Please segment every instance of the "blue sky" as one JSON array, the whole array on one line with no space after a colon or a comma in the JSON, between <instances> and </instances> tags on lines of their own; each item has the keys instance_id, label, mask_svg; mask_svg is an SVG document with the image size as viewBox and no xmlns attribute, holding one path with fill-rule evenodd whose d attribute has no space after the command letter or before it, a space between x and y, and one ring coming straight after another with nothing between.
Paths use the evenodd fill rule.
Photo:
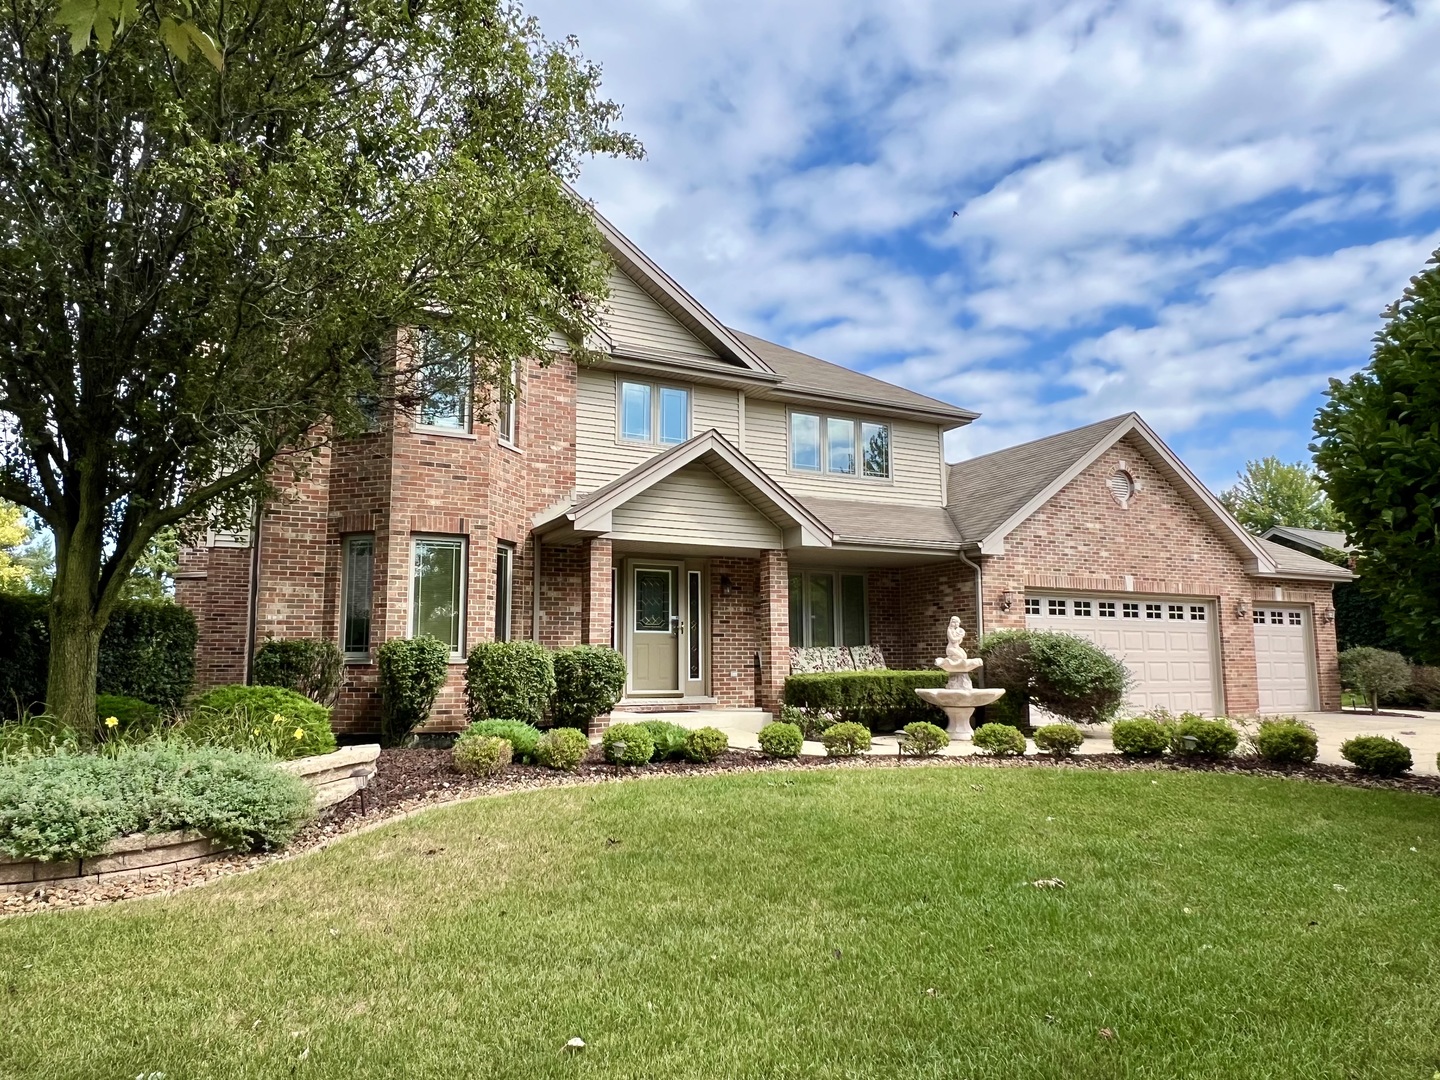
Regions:
<instances>
[{"instance_id":1,"label":"blue sky","mask_svg":"<svg viewBox=\"0 0 1440 1080\"><path fill-rule=\"evenodd\" d=\"M942 0L529 0L549 37L576 35L649 152L645 162L594 162L578 187L717 315L732 325L983 412L982 420L950 437L953 460L1133 409L1140 411L1212 487L1226 486L1249 456L1303 457L1325 381L1363 366L1382 312L1440 243L1440 0L1303 2Z\"/></svg>"}]
</instances>

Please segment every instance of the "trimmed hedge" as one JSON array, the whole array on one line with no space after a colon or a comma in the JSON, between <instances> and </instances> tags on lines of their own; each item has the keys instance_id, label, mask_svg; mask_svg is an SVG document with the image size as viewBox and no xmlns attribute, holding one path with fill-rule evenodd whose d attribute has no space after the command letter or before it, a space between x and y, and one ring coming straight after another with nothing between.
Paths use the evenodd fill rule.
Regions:
<instances>
[{"instance_id":1,"label":"trimmed hedge","mask_svg":"<svg viewBox=\"0 0 1440 1080\"><path fill-rule=\"evenodd\" d=\"M945 729L925 721L917 721L905 726L904 731L907 738L901 745L904 752L917 757L929 757L938 755L950 742L949 734Z\"/></svg>"},{"instance_id":2,"label":"trimmed hedge","mask_svg":"<svg viewBox=\"0 0 1440 1080\"><path fill-rule=\"evenodd\" d=\"M640 724L618 723L608 727L602 737L602 748L605 759L609 764L639 766L649 762L655 750L654 742L647 728Z\"/></svg>"},{"instance_id":3,"label":"trimmed hedge","mask_svg":"<svg viewBox=\"0 0 1440 1080\"><path fill-rule=\"evenodd\" d=\"M1345 741L1340 748L1341 755L1362 772L1380 776L1392 777L1401 775L1413 766L1413 758L1409 748L1395 739L1379 736L1358 736Z\"/></svg>"},{"instance_id":4,"label":"trimmed hedge","mask_svg":"<svg viewBox=\"0 0 1440 1080\"><path fill-rule=\"evenodd\" d=\"M820 738L828 757L853 757L870 748L872 741L871 734L867 726L854 722L841 722L826 729Z\"/></svg>"},{"instance_id":5,"label":"trimmed hedge","mask_svg":"<svg viewBox=\"0 0 1440 1080\"><path fill-rule=\"evenodd\" d=\"M1076 726L1068 724L1051 724L1042 726L1035 731L1033 736L1037 749L1049 753L1057 759L1072 756L1084 742L1084 736Z\"/></svg>"},{"instance_id":6,"label":"trimmed hedge","mask_svg":"<svg viewBox=\"0 0 1440 1080\"><path fill-rule=\"evenodd\" d=\"M895 731L916 720L944 725L944 714L939 708L921 700L914 692L917 688L939 688L945 685L947 674L938 670L902 670L880 669L872 670L794 674L786 679L783 696L785 704L807 712L824 712L836 723L857 723L873 730Z\"/></svg>"},{"instance_id":7,"label":"trimmed hedge","mask_svg":"<svg viewBox=\"0 0 1440 1080\"><path fill-rule=\"evenodd\" d=\"M557 727L543 734L537 743L534 755L535 762L541 766L562 771L572 772L576 770L589 750L589 741L584 733L573 728Z\"/></svg>"},{"instance_id":8,"label":"trimmed hedge","mask_svg":"<svg viewBox=\"0 0 1440 1080\"><path fill-rule=\"evenodd\" d=\"M452 751L452 760L457 769L471 775L491 777L504 770L512 762L513 748L509 741L500 737L475 734L467 732L458 739Z\"/></svg>"},{"instance_id":9,"label":"trimmed hedge","mask_svg":"<svg viewBox=\"0 0 1440 1080\"><path fill-rule=\"evenodd\" d=\"M712 726L704 726L689 731L685 743L684 754L689 761L697 763L712 763L728 750L728 738L724 732Z\"/></svg>"},{"instance_id":10,"label":"trimmed hedge","mask_svg":"<svg viewBox=\"0 0 1440 1080\"><path fill-rule=\"evenodd\" d=\"M329 639L307 638L285 639L271 638L263 642L257 650L252 667L252 680L255 685L287 688L323 705L334 705L343 681L344 659L339 647Z\"/></svg>"},{"instance_id":11,"label":"trimmed hedge","mask_svg":"<svg viewBox=\"0 0 1440 1080\"><path fill-rule=\"evenodd\" d=\"M1209 719L1193 714L1182 714L1178 721L1170 727L1170 749L1177 757L1190 757L1217 760L1230 756L1239 746L1239 733L1223 718ZM1187 744L1187 738L1194 741L1193 747Z\"/></svg>"},{"instance_id":12,"label":"trimmed hedge","mask_svg":"<svg viewBox=\"0 0 1440 1080\"><path fill-rule=\"evenodd\" d=\"M525 641L483 642L473 647L468 654L465 679L468 717L472 722L500 718L523 721L535 725L543 723L556 689L556 675L551 653L538 643Z\"/></svg>"},{"instance_id":13,"label":"trimmed hedge","mask_svg":"<svg viewBox=\"0 0 1440 1080\"><path fill-rule=\"evenodd\" d=\"M1318 741L1315 731L1307 724L1293 718L1269 718L1261 721L1254 739L1256 753L1261 759L1274 764L1308 764L1316 759L1318 752Z\"/></svg>"},{"instance_id":14,"label":"trimmed hedge","mask_svg":"<svg viewBox=\"0 0 1440 1080\"><path fill-rule=\"evenodd\" d=\"M215 688L196 699L189 713L175 729L178 736L197 745L225 747L269 754L282 759L291 759L329 753L337 748L331 724L331 709L291 690L270 686L229 685Z\"/></svg>"},{"instance_id":15,"label":"trimmed hedge","mask_svg":"<svg viewBox=\"0 0 1440 1080\"><path fill-rule=\"evenodd\" d=\"M100 723L99 732L101 738L126 737L141 737L157 732L162 724L159 707L138 699L121 695L96 694L96 716ZM110 731L106 721L112 718L117 722L114 731Z\"/></svg>"},{"instance_id":16,"label":"trimmed hedge","mask_svg":"<svg viewBox=\"0 0 1440 1080\"><path fill-rule=\"evenodd\" d=\"M167 600L132 600L119 602L101 637L96 691L130 697L165 707L179 707L193 686L197 635L196 619L189 610ZM23 710L44 703L49 657L48 597L34 595L0 593L0 671L0 707L7 716L13 711L17 700Z\"/></svg>"},{"instance_id":17,"label":"trimmed hedge","mask_svg":"<svg viewBox=\"0 0 1440 1080\"><path fill-rule=\"evenodd\" d=\"M1116 751L1125 756L1136 757L1158 757L1169 747L1169 735L1166 726L1149 717L1138 717L1130 719L1114 721L1111 728L1112 743Z\"/></svg>"},{"instance_id":18,"label":"trimmed hedge","mask_svg":"<svg viewBox=\"0 0 1440 1080\"><path fill-rule=\"evenodd\" d=\"M425 722L447 677L450 651L446 644L433 637L423 636L411 639L395 638L382 643L377 653L378 678L382 700L381 723L381 743L394 747L405 741L413 730Z\"/></svg>"},{"instance_id":19,"label":"trimmed hedge","mask_svg":"<svg viewBox=\"0 0 1440 1080\"><path fill-rule=\"evenodd\" d=\"M596 717L608 713L623 695L626 681L626 668L623 656L615 649L604 646L581 645L557 649L552 654L555 687L554 721L557 726L577 728L585 732Z\"/></svg>"},{"instance_id":20,"label":"trimmed hedge","mask_svg":"<svg viewBox=\"0 0 1440 1080\"><path fill-rule=\"evenodd\" d=\"M522 721L498 719L473 722L462 735L461 739L489 737L504 739L512 746L514 760L524 764L535 763L542 734L539 729Z\"/></svg>"}]
</instances>

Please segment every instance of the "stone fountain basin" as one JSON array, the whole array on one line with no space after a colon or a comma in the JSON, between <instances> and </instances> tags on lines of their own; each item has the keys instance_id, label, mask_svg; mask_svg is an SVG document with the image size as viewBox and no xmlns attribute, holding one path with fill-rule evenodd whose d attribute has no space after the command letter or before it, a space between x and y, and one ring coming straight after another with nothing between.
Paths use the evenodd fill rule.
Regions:
<instances>
[{"instance_id":1,"label":"stone fountain basin","mask_svg":"<svg viewBox=\"0 0 1440 1080\"><path fill-rule=\"evenodd\" d=\"M960 689L938 688L918 688L914 692L927 702L942 708L977 708L994 702L1005 694L1004 688L980 688Z\"/></svg>"}]
</instances>

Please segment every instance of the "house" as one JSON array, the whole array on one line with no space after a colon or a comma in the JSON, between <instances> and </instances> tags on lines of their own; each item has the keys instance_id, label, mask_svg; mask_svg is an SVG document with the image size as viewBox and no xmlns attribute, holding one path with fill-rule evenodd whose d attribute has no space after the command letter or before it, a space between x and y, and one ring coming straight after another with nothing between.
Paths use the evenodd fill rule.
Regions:
<instances>
[{"instance_id":1,"label":"house","mask_svg":"<svg viewBox=\"0 0 1440 1080\"><path fill-rule=\"evenodd\" d=\"M1287 526L1274 526L1262 533L1262 538L1293 549L1323 557L1325 553L1334 551L1349 553L1353 551L1345 532L1339 531L1312 529Z\"/></svg>"},{"instance_id":2,"label":"house","mask_svg":"<svg viewBox=\"0 0 1440 1080\"><path fill-rule=\"evenodd\" d=\"M581 368L562 352L519 370L494 415L477 415L476 401L436 392L414 416L384 415L374 431L324 449L307 476L261 512L252 532L215 536L183 554L176 597L198 614L200 685L245 681L254 644L268 637L330 637L344 649L348 669L335 720L340 729L373 730L379 712L374 650L392 636L430 634L451 645L453 665L431 723L448 728L463 723L463 657L476 641L528 638L549 646L613 643L628 659L627 708L776 707L794 647L868 646L893 667L929 666L955 613L975 636L998 627L1035 626L1085 634L1123 658L1136 674L1135 706L1233 713L1339 707L1331 586L1349 571L1244 532L1138 415L1127 415L950 466L944 461L944 435L978 414L726 327L606 221L596 217L615 265L599 361ZM423 332L400 331L397 350L425 349Z\"/></svg>"}]
</instances>

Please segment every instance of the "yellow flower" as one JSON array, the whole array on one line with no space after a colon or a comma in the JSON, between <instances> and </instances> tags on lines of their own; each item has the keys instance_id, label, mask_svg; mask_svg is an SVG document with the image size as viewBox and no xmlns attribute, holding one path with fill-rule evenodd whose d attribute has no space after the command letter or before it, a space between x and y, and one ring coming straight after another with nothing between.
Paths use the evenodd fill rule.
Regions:
<instances>
[{"instance_id":1,"label":"yellow flower","mask_svg":"<svg viewBox=\"0 0 1440 1080\"><path fill-rule=\"evenodd\" d=\"M305 734L303 728L296 728L293 734L293 738L298 741L303 739Z\"/></svg>"},{"instance_id":2,"label":"yellow flower","mask_svg":"<svg viewBox=\"0 0 1440 1080\"><path fill-rule=\"evenodd\" d=\"M252 730L252 734L256 736L260 736L260 729L257 727Z\"/></svg>"},{"instance_id":3,"label":"yellow flower","mask_svg":"<svg viewBox=\"0 0 1440 1080\"><path fill-rule=\"evenodd\" d=\"M284 716L278 713L273 715L273 722L278 725L282 725L286 722Z\"/></svg>"},{"instance_id":4,"label":"yellow flower","mask_svg":"<svg viewBox=\"0 0 1440 1080\"><path fill-rule=\"evenodd\" d=\"M107 728L114 728L119 725L119 721L117 717L113 716L109 716L104 719L104 723Z\"/></svg>"}]
</instances>

